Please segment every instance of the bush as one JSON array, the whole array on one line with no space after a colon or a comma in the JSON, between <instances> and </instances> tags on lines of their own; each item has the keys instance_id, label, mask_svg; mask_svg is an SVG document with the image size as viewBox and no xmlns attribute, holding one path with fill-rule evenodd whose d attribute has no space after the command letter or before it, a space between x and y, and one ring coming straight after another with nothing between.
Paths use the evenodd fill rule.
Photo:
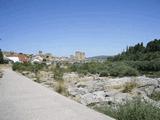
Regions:
<instances>
[{"instance_id":1,"label":"bush","mask_svg":"<svg viewBox=\"0 0 160 120\"><path fill-rule=\"evenodd\" d=\"M138 84L134 81L130 81L132 82L128 82L124 85L124 89L121 91L124 93L128 93L132 91L132 90L138 86Z\"/></svg>"},{"instance_id":2,"label":"bush","mask_svg":"<svg viewBox=\"0 0 160 120\"><path fill-rule=\"evenodd\" d=\"M149 103L143 102L139 99L135 99L135 100L128 101L128 102L122 105L119 105L115 108L106 106L100 107L96 107L95 109L101 112L114 118L118 120L160 120L160 108L158 108Z\"/></svg>"},{"instance_id":3,"label":"bush","mask_svg":"<svg viewBox=\"0 0 160 120\"><path fill-rule=\"evenodd\" d=\"M110 75L109 71L107 70L103 70L105 71L100 72L100 77L106 77Z\"/></svg>"},{"instance_id":4,"label":"bush","mask_svg":"<svg viewBox=\"0 0 160 120\"><path fill-rule=\"evenodd\" d=\"M53 70L54 78L55 80L59 81L63 81L63 79L64 69L59 66L61 65L57 64Z\"/></svg>"},{"instance_id":5,"label":"bush","mask_svg":"<svg viewBox=\"0 0 160 120\"><path fill-rule=\"evenodd\" d=\"M19 71L26 71L37 72L39 70L43 69L45 65L43 64L39 64L25 63L17 63L19 62L15 63L12 65L12 68L15 72L16 70Z\"/></svg>"},{"instance_id":6,"label":"bush","mask_svg":"<svg viewBox=\"0 0 160 120\"><path fill-rule=\"evenodd\" d=\"M81 64L75 64L71 65L69 69L72 71L77 72L81 74L84 74L85 75L89 73L94 74L100 74L101 77L114 76L118 77L117 76L121 77L126 76L137 76L139 73L136 68L133 68L133 67L129 65L124 62L111 62L107 61L103 63L97 62L93 62Z\"/></svg>"},{"instance_id":7,"label":"bush","mask_svg":"<svg viewBox=\"0 0 160 120\"><path fill-rule=\"evenodd\" d=\"M149 61L131 61L111 62L107 61L103 63L98 62L82 63L77 63L70 66L69 67L70 71L77 72L85 75L89 73L94 74L100 74L101 77L113 76L117 77L130 76L136 76L140 74L144 74L147 75L151 73L154 75L152 76L160 76L159 72L160 70L160 59L156 58L158 59L156 59Z\"/></svg>"},{"instance_id":8,"label":"bush","mask_svg":"<svg viewBox=\"0 0 160 120\"><path fill-rule=\"evenodd\" d=\"M138 71L135 69L125 64L120 62L121 63L117 62L113 64L112 67L111 69L110 67L110 75L113 76L117 76L121 77L126 76L137 76L138 75Z\"/></svg>"},{"instance_id":9,"label":"bush","mask_svg":"<svg viewBox=\"0 0 160 120\"><path fill-rule=\"evenodd\" d=\"M66 91L66 87L64 81L63 80L59 81L61 80L57 81L55 88L55 91L61 94L66 95L67 95Z\"/></svg>"},{"instance_id":10,"label":"bush","mask_svg":"<svg viewBox=\"0 0 160 120\"><path fill-rule=\"evenodd\" d=\"M150 98L156 101L160 101L160 92L154 92L150 95L152 96L149 96Z\"/></svg>"}]
</instances>

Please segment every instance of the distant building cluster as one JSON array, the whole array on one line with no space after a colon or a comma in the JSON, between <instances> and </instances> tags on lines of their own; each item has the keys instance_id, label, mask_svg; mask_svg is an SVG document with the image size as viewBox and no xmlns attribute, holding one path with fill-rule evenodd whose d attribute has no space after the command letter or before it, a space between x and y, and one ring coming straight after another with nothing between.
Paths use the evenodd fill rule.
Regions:
<instances>
[{"instance_id":1,"label":"distant building cluster","mask_svg":"<svg viewBox=\"0 0 160 120\"><path fill-rule=\"evenodd\" d=\"M85 53L80 51L76 51L75 54L76 55L70 55L70 60L72 61L76 61L74 62L79 61L85 61L86 57L85 58Z\"/></svg>"},{"instance_id":2,"label":"distant building cluster","mask_svg":"<svg viewBox=\"0 0 160 120\"><path fill-rule=\"evenodd\" d=\"M11 62L24 62L22 63L26 62L29 62L29 57L25 54L21 53L9 52L3 52L4 58L4 60Z\"/></svg>"},{"instance_id":3,"label":"distant building cluster","mask_svg":"<svg viewBox=\"0 0 160 120\"><path fill-rule=\"evenodd\" d=\"M50 53L44 53L41 51L40 50L37 54L33 55L35 54L26 54L13 52L9 52L3 51L4 59L9 62L11 63L11 62L15 63L16 62L27 63L25 62L38 63L42 63L51 64L55 62L67 62L71 63L80 62L84 62L86 60L85 53L80 51L76 51L75 54L76 55L72 55L69 57L62 57L64 56L60 57L54 56Z\"/></svg>"},{"instance_id":4,"label":"distant building cluster","mask_svg":"<svg viewBox=\"0 0 160 120\"><path fill-rule=\"evenodd\" d=\"M76 51L75 54L75 59L80 61L85 60L85 53L84 52Z\"/></svg>"}]
</instances>

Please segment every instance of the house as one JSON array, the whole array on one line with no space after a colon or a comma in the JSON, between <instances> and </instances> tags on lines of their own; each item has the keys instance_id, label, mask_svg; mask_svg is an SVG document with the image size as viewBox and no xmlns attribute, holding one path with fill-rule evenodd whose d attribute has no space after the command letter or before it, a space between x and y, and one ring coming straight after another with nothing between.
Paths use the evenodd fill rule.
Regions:
<instances>
[{"instance_id":1,"label":"house","mask_svg":"<svg viewBox=\"0 0 160 120\"><path fill-rule=\"evenodd\" d=\"M14 62L12 63L18 62L22 63L29 62L29 59L27 55L20 53L18 54L16 54L4 55L4 59L9 62Z\"/></svg>"},{"instance_id":2,"label":"house","mask_svg":"<svg viewBox=\"0 0 160 120\"><path fill-rule=\"evenodd\" d=\"M32 57L31 60L32 63L42 63L43 62L43 58L41 56L37 55L36 55Z\"/></svg>"},{"instance_id":3,"label":"house","mask_svg":"<svg viewBox=\"0 0 160 120\"><path fill-rule=\"evenodd\" d=\"M29 57L25 55L20 53L21 54L18 54L19 61L23 63L29 62Z\"/></svg>"},{"instance_id":4,"label":"house","mask_svg":"<svg viewBox=\"0 0 160 120\"><path fill-rule=\"evenodd\" d=\"M9 57L5 57L6 60L11 61L14 63L16 62L20 62L19 58L15 56L11 56Z\"/></svg>"}]
</instances>

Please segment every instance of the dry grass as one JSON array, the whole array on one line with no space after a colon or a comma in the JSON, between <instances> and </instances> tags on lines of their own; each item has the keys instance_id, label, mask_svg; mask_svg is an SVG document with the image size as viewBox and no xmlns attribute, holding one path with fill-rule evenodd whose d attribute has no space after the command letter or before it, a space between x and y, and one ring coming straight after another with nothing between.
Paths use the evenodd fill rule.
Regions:
<instances>
[{"instance_id":1,"label":"dry grass","mask_svg":"<svg viewBox=\"0 0 160 120\"><path fill-rule=\"evenodd\" d=\"M138 85L136 81L135 80L131 80L133 81L127 82L124 84L122 92L125 93L130 93L134 88L138 87Z\"/></svg>"},{"instance_id":2,"label":"dry grass","mask_svg":"<svg viewBox=\"0 0 160 120\"><path fill-rule=\"evenodd\" d=\"M115 89L118 90L123 88L123 85L116 85L111 87L113 88L111 89Z\"/></svg>"},{"instance_id":3,"label":"dry grass","mask_svg":"<svg viewBox=\"0 0 160 120\"><path fill-rule=\"evenodd\" d=\"M56 82L55 91L61 94L66 96L67 95L66 91L66 87L64 81L63 80L59 80Z\"/></svg>"}]
</instances>

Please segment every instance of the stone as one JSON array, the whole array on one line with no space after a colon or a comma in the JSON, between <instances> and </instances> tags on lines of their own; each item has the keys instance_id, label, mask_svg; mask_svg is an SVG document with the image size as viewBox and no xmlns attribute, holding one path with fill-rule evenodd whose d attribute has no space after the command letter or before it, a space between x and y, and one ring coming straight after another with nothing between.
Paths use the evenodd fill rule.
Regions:
<instances>
[{"instance_id":1,"label":"stone","mask_svg":"<svg viewBox=\"0 0 160 120\"><path fill-rule=\"evenodd\" d=\"M83 95L89 92L88 91L88 90L84 88L80 87L81 88L73 87L69 87L68 90L69 95L73 96L74 97L78 95Z\"/></svg>"},{"instance_id":2,"label":"stone","mask_svg":"<svg viewBox=\"0 0 160 120\"><path fill-rule=\"evenodd\" d=\"M144 76L139 76L141 77L137 77L137 80L138 84L143 85L141 86L148 85L153 85L157 86L158 84L158 80L153 78L149 78Z\"/></svg>"},{"instance_id":3,"label":"stone","mask_svg":"<svg viewBox=\"0 0 160 120\"><path fill-rule=\"evenodd\" d=\"M23 70L22 75L28 75L29 73L29 71L24 71Z\"/></svg>"},{"instance_id":4,"label":"stone","mask_svg":"<svg viewBox=\"0 0 160 120\"><path fill-rule=\"evenodd\" d=\"M128 93L118 93L114 95L113 98L113 102L116 104L122 104L129 100L132 100L132 98L130 94Z\"/></svg>"},{"instance_id":5,"label":"stone","mask_svg":"<svg viewBox=\"0 0 160 120\"><path fill-rule=\"evenodd\" d=\"M157 88L153 91L157 92L160 92L160 88Z\"/></svg>"},{"instance_id":6,"label":"stone","mask_svg":"<svg viewBox=\"0 0 160 120\"><path fill-rule=\"evenodd\" d=\"M32 78L33 81L37 81L37 78Z\"/></svg>"},{"instance_id":7,"label":"stone","mask_svg":"<svg viewBox=\"0 0 160 120\"><path fill-rule=\"evenodd\" d=\"M85 82L78 82L76 85L76 87L81 88L79 87L84 88L87 86Z\"/></svg>"},{"instance_id":8,"label":"stone","mask_svg":"<svg viewBox=\"0 0 160 120\"><path fill-rule=\"evenodd\" d=\"M145 88L145 93L146 91L147 96L149 96L154 92L155 88L154 86L149 86Z\"/></svg>"},{"instance_id":9,"label":"stone","mask_svg":"<svg viewBox=\"0 0 160 120\"><path fill-rule=\"evenodd\" d=\"M27 77L32 78L34 78L36 76L35 73L31 72L27 75Z\"/></svg>"},{"instance_id":10,"label":"stone","mask_svg":"<svg viewBox=\"0 0 160 120\"><path fill-rule=\"evenodd\" d=\"M63 79L64 79L66 89L69 96L71 98L85 105L98 104L104 103L109 105L110 104L119 104L124 103L128 100L132 100L135 97L140 96L146 100L156 104L157 105L158 104L156 101L152 100L147 96L149 96L155 91L160 92L160 78L149 78L145 76L133 77L112 78L110 77L100 77L97 75L92 75L81 77L76 73L72 72L73 73L64 73ZM51 88L55 88L57 81L53 79L54 76L52 72L40 71L39 74L41 83L42 81L44 82L40 84L43 84ZM122 93L125 84L134 81L138 84L135 88L131 89L133 90L129 93ZM33 78L33 80L37 81L37 78L36 78L34 73L24 71L23 75L24 74L27 74L28 77Z\"/></svg>"},{"instance_id":11,"label":"stone","mask_svg":"<svg viewBox=\"0 0 160 120\"><path fill-rule=\"evenodd\" d=\"M113 98L108 96L106 92L104 91L96 91L98 92L89 93L82 96L81 97L81 103L85 105L88 105L94 103L104 102L105 100L105 102L112 101L113 101Z\"/></svg>"}]
</instances>

